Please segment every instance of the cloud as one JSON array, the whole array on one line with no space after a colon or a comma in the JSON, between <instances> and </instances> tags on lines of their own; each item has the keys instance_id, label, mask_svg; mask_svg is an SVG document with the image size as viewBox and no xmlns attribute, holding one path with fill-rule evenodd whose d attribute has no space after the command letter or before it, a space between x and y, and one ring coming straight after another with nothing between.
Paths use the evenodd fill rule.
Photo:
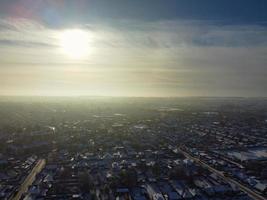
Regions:
<instances>
[{"instance_id":1,"label":"cloud","mask_svg":"<svg viewBox=\"0 0 267 200\"><path fill-rule=\"evenodd\" d=\"M267 27L256 25L221 25L212 21L181 21L177 20L159 21L137 21L131 20L111 21L107 23L101 23L81 24L76 26L87 32L90 36L91 40L89 44L91 49L90 56L82 60L72 60L59 52L58 37L63 29L52 28L33 20L12 18L0 19L0 68L1 86L7 92L10 84L15 92L16 88L26 88L29 92L35 83L34 94L38 88L46 94L51 90L55 93L71 90L83 94L98 94L112 91L116 94L122 95L131 93L135 96L148 94L155 96L200 95L264 96L267 88L266 71L267 61L266 57L267 49ZM34 71L35 76L29 75L30 71Z\"/></svg>"},{"instance_id":2,"label":"cloud","mask_svg":"<svg viewBox=\"0 0 267 200\"><path fill-rule=\"evenodd\" d=\"M263 26L249 26L245 25L247 26L231 26L215 27L209 28L210 30L204 34L202 34L198 37L194 37L192 41L195 45L204 46L218 46L237 47L241 47L262 46L267 46L267 28Z\"/></svg>"},{"instance_id":3,"label":"cloud","mask_svg":"<svg viewBox=\"0 0 267 200\"><path fill-rule=\"evenodd\" d=\"M17 40L19 41L10 40L2 39L4 40L0 40L0 45L3 46L9 46L7 47L13 46L30 47L34 48L43 47L48 47L52 48L56 46L55 45L47 43L39 42L23 41L21 41Z\"/></svg>"},{"instance_id":4,"label":"cloud","mask_svg":"<svg viewBox=\"0 0 267 200\"><path fill-rule=\"evenodd\" d=\"M6 19L0 19L0 47L5 47L3 48L12 47L20 47L43 48L41 47L48 48L55 47L55 39L53 38L55 34L55 31L49 29L38 22L37 21L21 18L8 18Z\"/></svg>"},{"instance_id":5,"label":"cloud","mask_svg":"<svg viewBox=\"0 0 267 200\"><path fill-rule=\"evenodd\" d=\"M97 24L77 25L76 27L82 28L94 37L93 45L103 47L124 48L122 47L133 48L150 48L154 49L161 48L177 48L187 46L195 46L208 47L212 46L217 47L237 47L260 46L267 46L267 27L256 25L221 25L217 25L216 22L208 21L181 21L177 20L150 22L127 20L118 20L116 21L112 21L108 24ZM6 40L13 44L18 41L33 43L48 45L54 45L55 41L55 35L63 29L53 29L42 24L36 21L22 18L8 18L6 19L0 19L0 40L4 41Z\"/></svg>"}]
</instances>

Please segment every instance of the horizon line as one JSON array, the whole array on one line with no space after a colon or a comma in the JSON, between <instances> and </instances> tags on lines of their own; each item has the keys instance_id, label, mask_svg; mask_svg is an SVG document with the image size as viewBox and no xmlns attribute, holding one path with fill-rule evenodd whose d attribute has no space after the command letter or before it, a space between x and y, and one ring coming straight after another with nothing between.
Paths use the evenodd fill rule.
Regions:
<instances>
[{"instance_id":1,"label":"horizon line","mask_svg":"<svg viewBox=\"0 0 267 200\"><path fill-rule=\"evenodd\" d=\"M109 96L107 95L1 95L0 93L0 98L6 97L17 98L15 97L28 98L26 97L35 98L77 98L267 98L267 96L223 96L209 95L211 96L203 95L204 96L198 95L179 96L130 96L124 95L126 96L120 95Z\"/></svg>"}]
</instances>

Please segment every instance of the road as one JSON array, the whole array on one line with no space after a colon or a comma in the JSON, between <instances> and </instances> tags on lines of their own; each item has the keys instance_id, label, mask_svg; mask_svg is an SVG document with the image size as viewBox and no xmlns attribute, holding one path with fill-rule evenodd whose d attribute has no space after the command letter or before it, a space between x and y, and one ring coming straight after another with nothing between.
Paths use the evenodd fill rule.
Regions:
<instances>
[{"instance_id":1,"label":"road","mask_svg":"<svg viewBox=\"0 0 267 200\"><path fill-rule=\"evenodd\" d=\"M217 170L207 164L199 159L192 156L179 148L178 149L184 156L193 160L197 163L201 165L202 167L206 168L212 172L214 172L215 173L225 181L229 183L231 183L237 186L241 190L246 193L251 197L256 200L266 200L266 198L244 185L229 177L226 177L223 173L223 172Z\"/></svg>"},{"instance_id":2,"label":"road","mask_svg":"<svg viewBox=\"0 0 267 200\"><path fill-rule=\"evenodd\" d=\"M239 163L236 162L225 157L222 158L222 159L235 165L242 169L245 167Z\"/></svg>"},{"instance_id":3,"label":"road","mask_svg":"<svg viewBox=\"0 0 267 200\"><path fill-rule=\"evenodd\" d=\"M39 159L36 164L33 168L29 175L26 178L20 187L18 192L12 200L20 200L21 196L26 192L28 191L28 187L34 182L36 176L44 167L46 163L45 159Z\"/></svg>"}]
</instances>

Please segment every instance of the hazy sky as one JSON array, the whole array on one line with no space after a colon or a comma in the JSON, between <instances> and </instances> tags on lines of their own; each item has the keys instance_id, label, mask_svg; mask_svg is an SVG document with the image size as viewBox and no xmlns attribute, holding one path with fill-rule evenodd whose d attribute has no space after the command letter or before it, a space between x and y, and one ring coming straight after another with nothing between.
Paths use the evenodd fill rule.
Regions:
<instances>
[{"instance_id":1,"label":"hazy sky","mask_svg":"<svg viewBox=\"0 0 267 200\"><path fill-rule=\"evenodd\" d=\"M262 0L0 0L0 95L94 95L117 96L267 96L267 0ZM81 43L86 43L86 54L78 58L74 58L64 51L61 38L66 38L66 32L73 30L80 31L88 38ZM67 39L67 45L75 43L75 39ZM73 48L74 53L80 51Z\"/></svg>"}]
</instances>

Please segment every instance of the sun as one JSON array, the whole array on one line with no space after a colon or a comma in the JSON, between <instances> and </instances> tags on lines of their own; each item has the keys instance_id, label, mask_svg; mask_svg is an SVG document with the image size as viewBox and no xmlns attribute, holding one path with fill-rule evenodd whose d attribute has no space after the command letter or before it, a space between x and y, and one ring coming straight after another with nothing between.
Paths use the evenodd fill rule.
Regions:
<instances>
[{"instance_id":1,"label":"sun","mask_svg":"<svg viewBox=\"0 0 267 200\"><path fill-rule=\"evenodd\" d=\"M71 30L66 30L61 33L59 37L61 50L63 51L65 55L69 56L69 57L77 59L86 57L88 54L90 49L89 46L89 38L88 33L82 30L78 29L75 29Z\"/></svg>"}]
</instances>

